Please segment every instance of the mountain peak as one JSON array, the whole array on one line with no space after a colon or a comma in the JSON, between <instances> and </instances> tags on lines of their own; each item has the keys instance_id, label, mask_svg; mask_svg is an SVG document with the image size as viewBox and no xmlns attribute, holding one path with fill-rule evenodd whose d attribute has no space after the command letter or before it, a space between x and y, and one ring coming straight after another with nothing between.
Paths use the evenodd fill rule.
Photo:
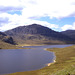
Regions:
<instances>
[{"instance_id":1,"label":"mountain peak","mask_svg":"<svg viewBox=\"0 0 75 75\"><path fill-rule=\"evenodd\" d=\"M32 40L38 40L36 39L40 40L43 40L41 41L45 40L49 40L51 42L52 41L56 41L54 40L59 41L66 42L67 43L75 41L71 38L59 32L53 31L55 30L50 29L47 27L37 24L30 24L32 25L25 26L21 26L13 29L5 32L7 35L12 36L16 38L17 38L17 39L19 42L18 38L19 36L20 40L24 41L22 42L29 40L27 41ZM40 38L41 38L42 39L40 39Z\"/></svg>"},{"instance_id":2,"label":"mountain peak","mask_svg":"<svg viewBox=\"0 0 75 75\"><path fill-rule=\"evenodd\" d=\"M35 28L40 28L41 27L48 28L39 24L33 23L35 24L32 24L25 27L29 27L30 29L30 27Z\"/></svg>"},{"instance_id":3,"label":"mountain peak","mask_svg":"<svg viewBox=\"0 0 75 75\"><path fill-rule=\"evenodd\" d=\"M35 23L30 25L36 26L34 25L40 25Z\"/></svg>"},{"instance_id":4,"label":"mountain peak","mask_svg":"<svg viewBox=\"0 0 75 75\"><path fill-rule=\"evenodd\" d=\"M6 34L10 35L19 34L35 34L48 35L54 31L50 29L41 25L37 24L30 24L32 25L24 26L20 26L11 30L6 31Z\"/></svg>"}]
</instances>

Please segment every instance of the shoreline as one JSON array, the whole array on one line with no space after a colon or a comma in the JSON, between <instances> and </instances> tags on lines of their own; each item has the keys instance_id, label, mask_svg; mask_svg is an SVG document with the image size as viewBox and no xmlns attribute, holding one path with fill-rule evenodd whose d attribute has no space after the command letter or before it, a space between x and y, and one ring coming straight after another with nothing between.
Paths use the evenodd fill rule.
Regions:
<instances>
[{"instance_id":1,"label":"shoreline","mask_svg":"<svg viewBox=\"0 0 75 75\"><path fill-rule=\"evenodd\" d=\"M72 46L64 48L57 48L53 49L53 50L49 48L50 49L46 49L46 47L44 50L50 51L55 53L57 60L52 60L55 62L51 63L47 63L45 67L39 70L32 71L24 72L15 72L17 73L7 74L10 75L41 75L39 74L44 75L49 75L47 74L52 75L56 74L57 75L57 74L60 75L61 75L62 72L62 75L71 74L75 74L75 70L74 72L75 68L75 62L74 64L75 59L75 45L73 46ZM71 59L71 57L74 57L74 58ZM61 56L62 58L63 59L60 58ZM54 63L57 62L57 64ZM63 63L63 64L62 65L62 63ZM54 65L51 65L52 64ZM58 71L60 72L57 72Z\"/></svg>"},{"instance_id":2,"label":"shoreline","mask_svg":"<svg viewBox=\"0 0 75 75\"><path fill-rule=\"evenodd\" d=\"M18 44L20 45L15 45L18 46L44 46L46 44Z\"/></svg>"},{"instance_id":3,"label":"shoreline","mask_svg":"<svg viewBox=\"0 0 75 75\"><path fill-rule=\"evenodd\" d=\"M55 57L54 57L52 62L50 63L43 64L46 66L41 68L42 69L55 63L56 62ZM43 50L45 50L49 52L51 51L46 50L49 48L43 48ZM12 73L8 73L8 75L16 73L20 73L19 72L16 72ZM43 45L34 45L37 46L45 46ZM31 71L35 71L37 70L33 70ZM25 71L23 72L27 72L29 71ZM26 45L29 46L31 45ZM36 69L39 70L41 69ZM6 73L5 75L7 75ZM22 45L22 47L23 47L23 46ZM28 47L28 49L29 49L29 48ZM53 53L54 53L54 52L53 51Z\"/></svg>"},{"instance_id":4,"label":"shoreline","mask_svg":"<svg viewBox=\"0 0 75 75\"><path fill-rule=\"evenodd\" d=\"M52 63L48 63L47 66L49 66L55 63L56 61L56 57L55 55L53 62ZM49 48L44 48L44 50L48 51L47 49ZM50 52L51 51L49 51L49 52ZM53 53L54 53L54 52L53 51Z\"/></svg>"},{"instance_id":5,"label":"shoreline","mask_svg":"<svg viewBox=\"0 0 75 75\"><path fill-rule=\"evenodd\" d=\"M49 66L55 63L57 61L55 60L54 59L52 63L48 63L47 66Z\"/></svg>"},{"instance_id":6,"label":"shoreline","mask_svg":"<svg viewBox=\"0 0 75 75\"><path fill-rule=\"evenodd\" d=\"M53 64L56 62L56 58L55 57L53 58L53 62L49 63L43 65L45 65L45 67L41 68L42 69L44 68L47 67ZM45 50L49 52L51 52L47 50L47 48L42 49ZM20 73L20 72L15 72L15 73ZM36 70L32 70L32 71L36 71ZM28 71L24 71L24 72L28 72ZM40 70L40 69L37 69L37 70ZM14 73L11 73L11 74L14 74ZM38 45L41 46L41 45ZM54 53L54 52L53 52ZM30 72L30 71L29 71ZM9 75L10 75L10 74Z\"/></svg>"}]
</instances>

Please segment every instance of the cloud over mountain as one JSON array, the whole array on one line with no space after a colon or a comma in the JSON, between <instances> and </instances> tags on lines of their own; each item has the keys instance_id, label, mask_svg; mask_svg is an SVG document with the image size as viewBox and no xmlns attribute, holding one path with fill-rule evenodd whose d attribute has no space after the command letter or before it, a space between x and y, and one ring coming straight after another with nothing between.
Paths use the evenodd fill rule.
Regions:
<instances>
[{"instance_id":1,"label":"cloud over mountain","mask_svg":"<svg viewBox=\"0 0 75 75\"><path fill-rule=\"evenodd\" d=\"M8 27L9 25L9 29L10 29L14 28L18 26L23 25L34 23L38 23L37 22L45 26L50 27L52 27L56 29L60 28L59 27L59 23L58 25L54 23L50 23L49 21L43 21L39 19L42 17L49 17L50 19L50 20L55 18L57 19L61 19L65 17L75 17L75 0L0 0L0 18L3 18L1 19L3 20L0 19L1 22L0 26L0 30L4 31L7 30L8 30L7 26ZM2 21L5 22L5 19L8 18L7 23L3 23L2 22ZM41 23L46 23L44 24ZM13 11L13 15L12 13ZM57 26L58 28L56 28ZM52 25L54 26L51 26Z\"/></svg>"},{"instance_id":2,"label":"cloud over mountain","mask_svg":"<svg viewBox=\"0 0 75 75\"><path fill-rule=\"evenodd\" d=\"M60 28L64 31L67 30L75 30L75 22L71 25L69 25L67 24Z\"/></svg>"}]
</instances>

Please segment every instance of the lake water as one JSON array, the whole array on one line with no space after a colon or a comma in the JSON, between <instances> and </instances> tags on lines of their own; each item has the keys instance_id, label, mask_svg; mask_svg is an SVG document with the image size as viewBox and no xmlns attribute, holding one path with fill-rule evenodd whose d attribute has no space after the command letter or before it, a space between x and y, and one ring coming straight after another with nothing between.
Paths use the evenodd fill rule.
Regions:
<instances>
[{"instance_id":1,"label":"lake water","mask_svg":"<svg viewBox=\"0 0 75 75\"><path fill-rule=\"evenodd\" d=\"M5 49L1 50L0 51L0 74L5 74L17 72L29 71L43 68L44 67L48 65L46 64L53 62L53 61L55 58L55 56L53 52L50 52L43 49L46 48L61 48L69 46L72 46L70 45L47 45L43 46L24 46L27 48L33 48L31 49L14 49L6 50L8 49L4 50Z\"/></svg>"}]
</instances>

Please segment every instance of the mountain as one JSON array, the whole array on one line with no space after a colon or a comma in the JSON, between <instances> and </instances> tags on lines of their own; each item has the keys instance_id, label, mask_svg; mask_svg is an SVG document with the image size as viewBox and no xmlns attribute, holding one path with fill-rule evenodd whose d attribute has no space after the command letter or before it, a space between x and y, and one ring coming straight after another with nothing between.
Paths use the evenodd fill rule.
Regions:
<instances>
[{"instance_id":1,"label":"mountain","mask_svg":"<svg viewBox=\"0 0 75 75\"><path fill-rule=\"evenodd\" d=\"M17 43L24 44L22 43L28 44L26 43L30 44L34 44L32 43L37 44L56 44L69 43L75 43L74 40L75 42L75 40L70 37L68 37L68 36L63 34L59 32L57 32L53 30L43 26L37 24L33 24L31 25L25 26L21 26L13 29L11 30L6 31L5 34L6 34L14 38Z\"/></svg>"},{"instance_id":2,"label":"mountain","mask_svg":"<svg viewBox=\"0 0 75 75\"><path fill-rule=\"evenodd\" d=\"M74 39L75 39L75 30L68 30L61 32L61 33L66 35Z\"/></svg>"},{"instance_id":3,"label":"mountain","mask_svg":"<svg viewBox=\"0 0 75 75\"><path fill-rule=\"evenodd\" d=\"M32 25L25 26L21 26L13 29L11 30L6 31L6 34L10 35L21 34L38 34L48 36L50 36L48 35L53 32L55 32L50 29L46 27L36 24L32 24ZM50 32L50 33L49 33L49 32Z\"/></svg>"},{"instance_id":4,"label":"mountain","mask_svg":"<svg viewBox=\"0 0 75 75\"><path fill-rule=\"evenodd\" d=\"M1 41L8 43L15 45L16 44L12 37L6 35L5 33L1 32L0 33L0 42L3 42Z\"/></svg>"}]
</instances>

